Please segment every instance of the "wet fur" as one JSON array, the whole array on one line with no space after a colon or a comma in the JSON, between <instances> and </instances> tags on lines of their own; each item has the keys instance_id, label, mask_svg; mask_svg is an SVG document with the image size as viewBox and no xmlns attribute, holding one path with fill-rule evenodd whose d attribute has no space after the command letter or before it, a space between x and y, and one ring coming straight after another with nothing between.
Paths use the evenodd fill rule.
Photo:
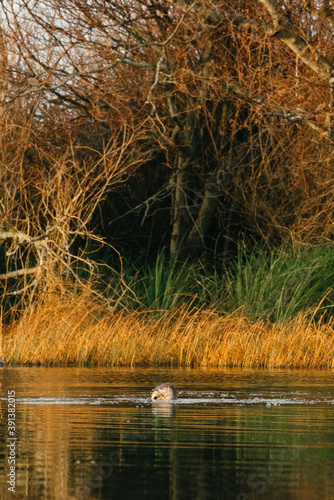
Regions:
<instances>
[{"instance_id":1,"label":"wet fur","mask_svg":"<svg viewBox=\"0 0 334 500\"><path fill-rule=\"evenodd\" d=\"M169 383L165 383L158 386L151 391L151 400L154 401L169 401L176 400L177 398L177 394L176 389L173 384Z\"/></svg>"}]
</instances>

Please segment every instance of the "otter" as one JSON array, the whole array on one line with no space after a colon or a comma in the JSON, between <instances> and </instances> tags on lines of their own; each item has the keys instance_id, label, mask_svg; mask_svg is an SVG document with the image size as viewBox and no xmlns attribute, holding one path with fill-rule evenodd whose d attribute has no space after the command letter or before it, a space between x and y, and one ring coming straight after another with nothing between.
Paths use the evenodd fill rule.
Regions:
<instances>
[{"instance_id":1,"label":"otter","mask_svg":"<svg viewBox=\"0 0 334 500\"><path fill-rule=\"evenodd\" d=\"M176 389L173 384L169 383L164 383L151 390L151 400L154 401L167 401L176 400L177 398L177 394Z\"/></svg>"}]
</instances>

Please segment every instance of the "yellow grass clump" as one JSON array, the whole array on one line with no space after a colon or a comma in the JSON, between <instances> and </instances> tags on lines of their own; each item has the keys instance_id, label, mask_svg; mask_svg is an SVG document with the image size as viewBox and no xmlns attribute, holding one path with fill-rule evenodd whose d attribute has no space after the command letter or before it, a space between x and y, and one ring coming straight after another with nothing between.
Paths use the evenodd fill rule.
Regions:
<instances>
[{"instance_id":1,"label":"yellow grass clump","mask_svg":"<svg viewBox=\"0 0 334 500\"><path fill-rule=\"evenodd\" d=\"M302 315L285 324L272 324L264 321L252 322L236 313L223 316L209 310L194 311L182 310L166 313L159 319L148 313L109 312L86 297L65 300L60 297L35 308L11 325L3 328L2 341L4 356L11 365L20 364L92 366L133 366L144 365L191 366L267 368L334 368L334 333L332 324L312 324Z\"/></svg>"}]
</instances>

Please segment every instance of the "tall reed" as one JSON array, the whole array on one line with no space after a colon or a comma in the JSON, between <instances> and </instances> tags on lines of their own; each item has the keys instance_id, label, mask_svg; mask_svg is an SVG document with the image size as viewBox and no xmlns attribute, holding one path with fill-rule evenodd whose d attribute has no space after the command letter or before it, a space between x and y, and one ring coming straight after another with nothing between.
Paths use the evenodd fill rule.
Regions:
<instances>
[{"instance_id":1,"label":"tall reed","mask_svg":"<svg viewBox=\"0 0 334 500\"><path fill-rule=\"evenodd\" d=\"M184 307L157 318L137 311L132 313L108 313L88 296L70 300L59 297L48 301L26 314L12 325L4 330L3 346L7 361L11 364L38 364L50 366L68 365L85 366L135 366L142 365L191 366L271 368L285 367L292 368L334 368L334 337L333 322L313 324L303 315L283 323L275 324L265 321L252 322L244 316L235 313L222 316L211 310L200 311Z\"/></svg>"},{"instance_id":2,"label":"tall reed","mask_svg":"<svg viewBox=\"0 0 334 500\"><path fill-rule=\"evenodd\" d=\"M334 279L334 269L333 250L331 246L310 248L304 247L300 248L285 245L269 252L260 247L255 247L251 254L247 254L244 250L240 250L237 258L227 271L225 278L229 293L227 309L231 310L242 308L244 314L253 319L266 318L274 322L281 322L297 316L301 312L307 311L311 315L315 313L318 318L326 308L329 319L333 313L334 297L333 291Z\"/></svg>"},{"instance_id":3,"label":"tall reed","mask_svg":"<svg viewBox=\"0 0 334 500\"><path fill-rule=\"evenodd\" d=\"M171 261L161 252L151 265L142 266L137 269L130 263L124 264L124 274L133 277L128 280L127 288L120 286L113 299L119 309L131 311L144 310L158 316L179 307L192 304L193 307L214 309L223 313L239 310L252 320L261 319L268 319L273 322L281 322L297 316L301 312L317 312L317 318L326 308L328 317L332 314L334 299L333 287L334 281L334 266L333 251L330 246L311 248L296 248L287 244L276 250L268 251L256 245L250 254L241 247L236 258L227 263L216 258L215 265L199 261L195 262L183 262Z\"/></svg>"}]
</instances>

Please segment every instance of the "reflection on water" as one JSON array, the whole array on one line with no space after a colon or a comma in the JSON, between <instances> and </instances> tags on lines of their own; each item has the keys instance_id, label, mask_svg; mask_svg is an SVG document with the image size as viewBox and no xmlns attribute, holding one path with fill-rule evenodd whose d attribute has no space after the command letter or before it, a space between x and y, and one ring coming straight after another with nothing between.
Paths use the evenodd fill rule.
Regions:
<instances>
[{"instance_id":1,"label":"reflection on water","mask_svg":"<svg viewBox=\"0 0 334 500\"><path fill-rule=\"evenodd\" d=\"M16 498L95 499L194 499L198 500L217 499L251 500L256 499L334 499L334 427L334 372L205 370L122 369L9 368L0 372L1 393L0 452L0 484L1 498L13 498L8 490L9 458L8 402L6 398L9 391L15 391L16 404L15 413L16 450L15 463L15 494ZM167 403L150 403L150 389L167 380L173 382L178 389L179 401Z\"/></svg>"},{"instance_id":2,"label":"reflection on water","mask_svg":"<svg viewBox=\"0 0 334 500\"><path fill-rule=\"evenodd\" d=\"M152 404L152 414L158 417L170 417L176 414L176 404L168 403L154 403L156 404Z\"/></svg>"}]
</instances>

